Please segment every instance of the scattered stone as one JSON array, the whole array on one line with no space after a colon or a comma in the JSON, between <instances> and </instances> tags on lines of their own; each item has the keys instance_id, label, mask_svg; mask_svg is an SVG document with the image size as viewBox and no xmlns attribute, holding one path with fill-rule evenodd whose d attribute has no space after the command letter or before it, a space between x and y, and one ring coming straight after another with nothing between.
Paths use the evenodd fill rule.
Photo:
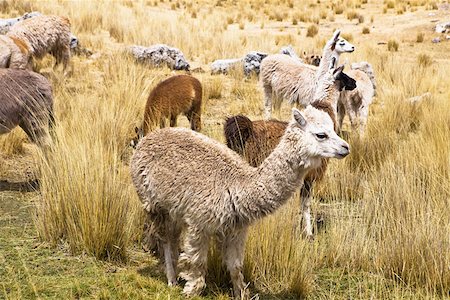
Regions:
<instances>
[{"instance_id":1,"label":"scattered stone","mask_svg":"<svg viewBox=\"0 0 450 300\"><path fill-rule=\"evenodd\" d=\"M432 39L432 43L440 43L440 41L441 41L439 37L434 38Z\"/></svg>"},{"instance_id":2,"label":"scattered stone","mask_svg":"<svg viewBox=\"0 0 450 300\"><path fill-rule=\"evenodd\" d=\"M450 31L450 22L442 22L444 23L440 23L436 25L435 30L438 33L449 33Z\"/></svg>"},{"instance_id":3,"label":"scattered stone","mask_svg":"<svg viewBox=\"0 0 450 300\"><path fill-rule=\"evenodd\" d=\"M234 67L238 66L238 65L243 63L243 59L241 58L236 58L232 59L221 59L214 61L210 66L212 76L214 74L228 74L230 70Z\"/></svg>"},{"instance_id":4,"label":"scattered stone","mask_svg":"<svg viewBox=\"0 0 450 300\"><path fill-rule=\"evenodd\" d=\"M15 18L5 19L0 19L0 34L4 35L5 34L11 29L9 28L18 22L27 19L37 16L41 15L41 13L39 12L31 12L29 13L25 13L23 16Z\"/></svg>"},{"instance_id":5,"label":"scattered stone","mask_svg":"<svg viewBox=\"0 0 450 300\"><path fill-rule=\"evenodd\" d=\"M300 61L303 62L303 61L296 53L292 46L293 45L287 45L289 46L282 47L279 53L287 55Z\"/></svg>"},{"instance_id":6,"label":"scattered stone","mask_svg":"<svg viewBox=\"0 0 450 300\"><path fill-rule=\"evenodd\" d=\"M177 70L184 70L189 71L190 65L186 60L183 53L179 49L163 44L158 44L148 47L135 45L128 48L131 54L138 62L142 63L146 63L155 66L167 66L172 69Z\"/></svg>"},{"instance_id":7,"label":"scattered stone","mask_svg":"<svg viewBox=\"0 0 450 300\"><path fill-rule=\"evenodd\" d=\"M384 41L381 41L376 44L381 45L385 45L388 43Z\"/></svg>"},{"instance_id":8,"label":"scattered stone","mask_svg":"<svg viewBox=\"0 0 450 300\"><path fill-rule=\"evenodd\" d=\"M253 72L259 75L260 70L260 66L263 59L268 56L268 55L269 54L256 51L250 51L244 58L244 73L247 77L248 76Z\"/></svg>"},{"instance_id":9,"label":"scattered stone","mask_svg":"<svg viewBox=\"0 0 450 300\"><path fill-rule=\"evenodd\" d=\"M432 95L430 92L427 92L421 95L409 98L408 97L408 101L412 104L417 104L423 101L423 100L427 100L431 99Z\"/></svg>"}]
</instances>

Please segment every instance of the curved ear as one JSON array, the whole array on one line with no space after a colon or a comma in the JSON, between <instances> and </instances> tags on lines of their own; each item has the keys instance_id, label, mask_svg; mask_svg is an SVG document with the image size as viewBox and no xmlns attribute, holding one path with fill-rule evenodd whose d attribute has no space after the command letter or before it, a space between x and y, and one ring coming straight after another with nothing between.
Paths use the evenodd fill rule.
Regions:
<instances>
[{"instance_id":1,"label":"curved ear","mask_svg":"<svg viewBox=\"0 0 450 300\"><path fill-rule=\"evenodd\" d=\"M305 127L307 123L306 119L304 117L301 112L298 109L294 108L292 110L293 116L296 121L301 127Z\"/></svg>"},{"instance_id":2,"label":"curved ear","mask_svg":"<svg viewBox=\"0 0 450 300\"><path fill-rule=\"evenodd\" d=\"M332 41L331 46L331 50L334 50L337 42L339 38L340 34L340 30L336 30L333 35L332 39L330 40Z\"/></svg>"},{"instance_id":3,"label":"curved ear","mask_svg":"<svg viewBox=\"0 0 450 300\"><path fill-rule=\"evenodd\" d=\"M335 79L342 73L345 65L343 64L342 64L333 71L333 75Z\"/></svg>"}]
</instances>

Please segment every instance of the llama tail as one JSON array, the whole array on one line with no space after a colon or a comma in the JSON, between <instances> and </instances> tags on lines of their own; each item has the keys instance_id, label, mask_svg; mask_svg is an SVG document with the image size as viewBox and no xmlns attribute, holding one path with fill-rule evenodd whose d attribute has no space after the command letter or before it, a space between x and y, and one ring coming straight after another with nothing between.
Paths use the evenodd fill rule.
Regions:
<instances>
[{"instance_id":1,"label":"llama tail","mask_svg":"<svg viewBox=\"0 0 450 300\"><path fill-rule=\"evenodd\" d=\"M243 115L238 115L227 118L224 127L224 132L226 139L227 146L231 149L242 155L244 151L245 145L246 142L253 133L253 124L251 120L247 117Z\"/></svg>"}]
</instances>

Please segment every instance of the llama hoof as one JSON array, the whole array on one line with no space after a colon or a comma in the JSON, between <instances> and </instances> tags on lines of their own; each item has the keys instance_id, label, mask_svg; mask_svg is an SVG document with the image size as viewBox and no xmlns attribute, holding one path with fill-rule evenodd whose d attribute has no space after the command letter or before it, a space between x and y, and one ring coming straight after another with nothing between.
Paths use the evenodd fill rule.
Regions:
<instances>
[{"instance_id":1,"label":"llama hoof","mask_svg":"<svg viewBox=\"0 0 450 300\"><path fill-rule=\"evenodd\" d=\"M183 294L187 297L191 297L194 296L199 295L205 286L205 282L204 278L198 278L198 279L190 281L188 281L185 285L183 290Z\"/></svg>"},{"instance_id":2,"label":"llama hoof","mask_svg":"<svg viewBox=\"0 0 450 300\"><path fill-rule=\"evenodd\" d=\"M176 279L172 279L174 280L168 280L168 285L169 287L176 286L178 283Z\"/></svg>"}]
</instances>

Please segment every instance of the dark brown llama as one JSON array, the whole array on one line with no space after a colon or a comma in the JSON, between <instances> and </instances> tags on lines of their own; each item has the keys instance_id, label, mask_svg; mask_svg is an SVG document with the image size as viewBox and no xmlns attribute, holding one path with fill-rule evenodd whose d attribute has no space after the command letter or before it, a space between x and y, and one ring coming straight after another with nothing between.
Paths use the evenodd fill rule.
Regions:
<instances>
[{"instance_id":1,"label":"dark brown llama","mask_svg":"<svg viewBox=\"0 0 450 300\"><path fill-rule=\"evenodd\" d=\"M41 75L28 70L12 69L0 69L0 134L4 134L9 132L17 126L21 127L32 141L42 147L50 146L52 141L49 130L54 121L53 112L53 102L51 85L47 79Z\"/></svg>"},{"instance_id":2,"label":"dark brown llama","mask_svg":"<svg viewBox=\"0 0 450 300\"><path fill-rule=\"evenodd\" d=\"M252 166L257 167L270 155L279 142L284 132L289 123L276 120L262 121L264 120L252 121L244 115L237 115L227 119L224 126L224 130L227 146L243 156ZM334 81L330 81L330 85L321 86L324 92L320 93L323 98L317 100L310 105L325 112L330 116L334 123L334 129L337 130L336 113L334 107L338 99L340 91L344 89L348 90L352 90L356 88L355 81L342 72L342 67L333 72ZM312 229L310 211L310 202L311 192L314 182L319 181L323 178L327 167L328 159L323 157L319 167L308 172L300 191L302 202L302 211L306 237L312 238ZM328 138L317 136L318 139Z\"/></svg>"},{"instance_id":3,"label":"dark brown llama","mask_svg":"<svg viewBox=\"0 0 450 300\"><path fill-rule=\"evenodd\" d=\"M191 129L197 131L201 130L202 87L200 81L194 77L189 75L175 75L159 83L151 92L147 101L145 109L143 122L141 128L136 128L138 139L145 135L159 125L161 129L166 126L166 119L170 119L170 126L174 128L177 124L177 118L179 114L184 114L190 122ZM136 139L133 144L136 145Z\"/></svg>"}]
</instances>

